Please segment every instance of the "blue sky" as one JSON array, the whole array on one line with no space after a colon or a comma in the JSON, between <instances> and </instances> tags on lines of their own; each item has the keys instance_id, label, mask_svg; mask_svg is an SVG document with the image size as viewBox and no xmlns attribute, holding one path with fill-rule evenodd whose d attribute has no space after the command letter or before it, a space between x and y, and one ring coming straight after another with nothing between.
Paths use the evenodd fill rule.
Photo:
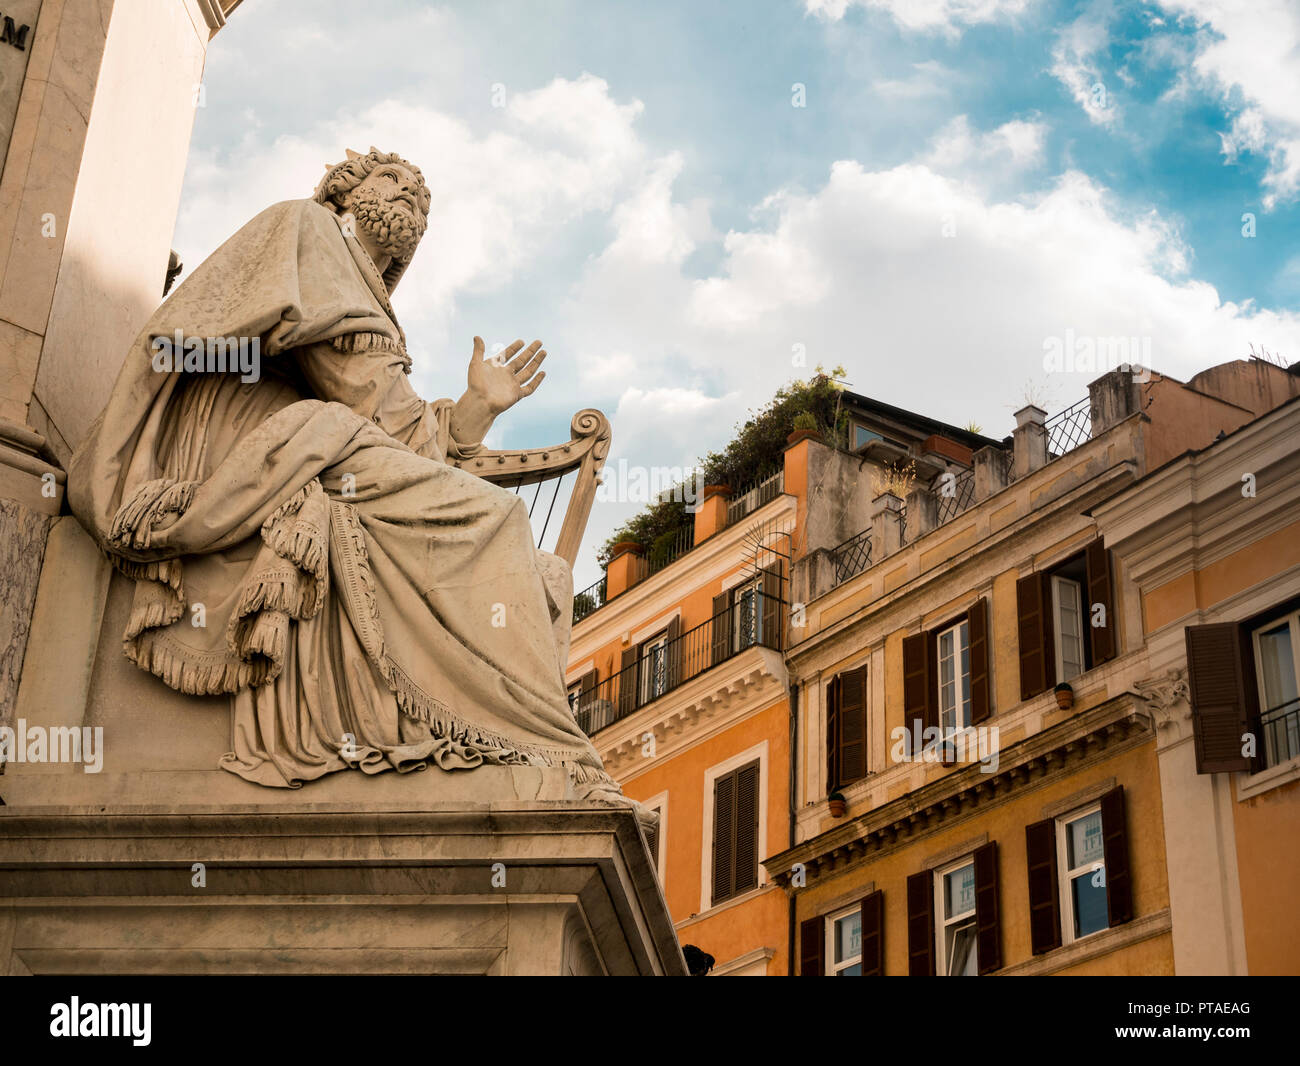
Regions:
<instances>
[{"instance_id":1,"label":"blue sky","mask_svg":"<svg viewBox=\"0 0 1300 1066\"><path fill-rule=\"evenodd\" d=\"M1055 410L1082 396L1095 373L1046 369L1045 346L1063 335L1136 338L1158 368L1179 377L1261 347L1300 360L1300 9L1296 0L796 0L744 3L426 3L246 0L211 45L175 244L191 267L267 203L309 193L326 163L374 144L421 164L435 196L430 231L394 301L412 344L417 386L427 398L461 393L473 334L495 343L542 337L551 355L543 388L501 420L489 443L522 447L560 440L575 409L599 405L615 422L613 461L678 466L725 442L734 424L789 378L842 363L856 391L1001 437L1027 397ZM630 501L598 503L589 531L594 545L638 506ZM579 587L598 576L588 552L578 568Z\"/></svg>"}]
</instances>

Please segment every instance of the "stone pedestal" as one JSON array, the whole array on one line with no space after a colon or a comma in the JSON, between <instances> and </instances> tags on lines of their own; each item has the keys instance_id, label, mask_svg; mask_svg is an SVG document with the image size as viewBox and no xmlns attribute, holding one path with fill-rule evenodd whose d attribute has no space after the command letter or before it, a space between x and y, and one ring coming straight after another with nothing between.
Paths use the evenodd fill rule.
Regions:
<instances>
[{"instance_id":1,"label":"stone pedestal","mask_svg":"<svg viewBox=\"0 0 1300 1066\"><path fill-rule=\"evenodd\" d=\"M430 767L410 774L339 771L299 789L265 789L217 767L231 745L229 698L183 696L125 660L120 641L131 598L131 582L114 573L74 519L64 517L51 530L14 721L45 732L102 729L102 759L94 773L89 761L8 761L0 777L0 974L267 973L685 974L685 966L643 837L630 810L576 802L563 769L493 766L450 772Z\"/></svg>"},{"instance_id":2,"label":"stone pedestal","mask_svg":"<svg viewBox=\"0 0 1300 1066\"><path fill-rule=\"evenodd\" d=\"M304 974L683 975L686 968L639 829L630 810L550 801L477 803L451 799L464 782L500 786L510 769L486 768L464 776L429 772L408 775L409 805L308 803L310 787L294 794L296 802L240 808L139 806L0 808L0 974ZM562 771L526 771L546 780Z\"/></svg>"}]
</instances>

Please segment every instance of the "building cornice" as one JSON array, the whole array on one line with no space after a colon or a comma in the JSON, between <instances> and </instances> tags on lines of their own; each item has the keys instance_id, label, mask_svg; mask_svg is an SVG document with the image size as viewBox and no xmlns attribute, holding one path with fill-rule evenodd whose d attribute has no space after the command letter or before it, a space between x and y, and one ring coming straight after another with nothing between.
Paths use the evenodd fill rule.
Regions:
<instances>
[{"instance_id":1,"label":"building cornice","mask_svg":"<svg viewBox=\"0 0 1300 1066\"><path fill-rule=\"evenodd\" d=\"M808 881L863 865L883 855L909 845L942 826L959 823L973 813L1025 793L1066 772L1074 772L1126 748L1153 740L1154 724L1138 697L1126 691L1098 706L1034 734L1000 752L997 772L986 773L978 763L965 766L763 861L771 880L790 892L793 868L801 863Z\"/></svg>"},{"instance_id":2,"label":"building cornice","mask_svg":"<svg viewBox=\"0 0 1300 1066\"><path fill-rule=\"evenodd\" d=\"M1107 546L1117 550L1137 584L1148 590L1207 566L1264 537L1300 520L1300 454L1293 443L1300 432L1300 402L1293 401L1245 425L1220 442L1172 461L1128 489L1097 505L1092 511L1106 537ZM1254 497L1243 497L1243 475L1254 475Z\"/></svg>"}]
</instances>

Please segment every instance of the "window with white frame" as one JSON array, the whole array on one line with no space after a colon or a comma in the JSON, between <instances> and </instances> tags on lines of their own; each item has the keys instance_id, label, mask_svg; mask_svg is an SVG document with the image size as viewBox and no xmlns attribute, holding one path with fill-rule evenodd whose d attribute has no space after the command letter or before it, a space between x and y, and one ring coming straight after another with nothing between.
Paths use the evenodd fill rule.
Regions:
<instances>
[{"instance_id":1,"label":"window with white frame","mask_svg":"<svg viewBox=\"0 0 1300 1066\"><path fill-rule=\"evenodd\" d=\"M581 680L569 686L567 690L567 697L571 713L576 717L578 710L581 691Z\"/></svg>"},{"instance_id":2,"label":"window with white frame","mask_svg":"<svg viewBox=\"0 0 1300 1066\"><path fill-rule=\"evenodd\" d=\"M1053 616L1055 624L1055 661L1057 682L1067 682L1085 672L1085 632L1083 620L1083 595L1081 582L1068 577L1053 573L1051 579Z\"/></svg>"},{"instance_id":3,"label":"window with white frame","mask_svg":"<svg viewBox=\"0 0 1300 1066\"><path fill-rule=\"evenodd\" d=\"M976 976L978 972L976 914L975 866L973 857L968 856L935 872L935 888L936 944L940 953L937 971L940 975L955 976Z\"/></svg>"},{"instance_id":4,"label":"window with white frame","mask_svg":"<svg viewBox=\"0 0 1300 1066\"><path fill-rule=\"evenodd\" d=\"M1096 804L1057 819L1057 867L1062 873L1059 882L1063 943L1069 943L1109 927L1105 869L1103 823L1100 804Z\"/></svg>"},{"instance_id":5,"label":"window with white frame","mask_svg":"<svg viewBox=\"0 0 1300 1066\"><path fill-rule=\"evenodd\" d=\"M1300 659L1300 612L1295 612L1280 618L1276 618L1253 631L1252 639L1259 697L1260 723L1264 741L1264 766L1271 767L1300 755L1300 673L1296 670Z\"/></svg>"},{"instance_id":6,"label":"window with white frame","mask_svg":"<svg viewBox=\"0 0 1300 1066\"><path fill-rule=\"evenodd\" d=\"M640 703L645 704L666 692L668 687L668 637L666 631L646 641L641 645L640 684Z\"/></svg>"},{"instance_id":7,"label":"window with white frame","mask_svg":"<svg viewBox=\"0 0 1300 1066\"><path fill-rule=\"evenodd\" d=\"M937 634L939 723L944 736L969 727L971 723L969 624L966 619Z\"/></svg>"},{"instance_id":8,"label":"window with white frame","mask_svg":"<svg viewBox=\"0 0 1300 1066\"><path fill-rule=\"evenodd\" d=\"M826 921L825 974L832 976L860 976L862 969L862 904L857 904L828 916Z\"/></svg>"},{"instance_id":9,"label":"window with white frame","mask_svg":"<svg viewBox=\"0 0 1300 1066\"><path fill-rule=\"evenodd\" d=\"M664 844L666 835L667 793L664 792L650 800L644 801L643 806L649 811L657 812L659 816L658 824L653 828L646 830L647 845L657 874L662 885L664 870Z\"/></svg>"}]
</instances>

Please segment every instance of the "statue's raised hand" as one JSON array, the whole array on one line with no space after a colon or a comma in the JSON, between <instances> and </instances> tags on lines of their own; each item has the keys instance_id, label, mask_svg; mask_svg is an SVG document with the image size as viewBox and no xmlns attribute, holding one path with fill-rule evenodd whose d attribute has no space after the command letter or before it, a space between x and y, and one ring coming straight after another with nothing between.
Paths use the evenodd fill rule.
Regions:
<instances>
[{"instance_id":1,"label":"statue's raised hand","mask_svg":"<svg viewBox=\"0 0 1300 1066\"><path fill-rule=\"evenodd\" d=\"M512 406L522 398L531 395L544 379L545 373L539 369L547 354L537 339L525 348L522 340L516 340L493 359L484 359L484 341L476 335L472 355L468 370L468 387L493 417Z\"/></svg>"}]
</instances>

